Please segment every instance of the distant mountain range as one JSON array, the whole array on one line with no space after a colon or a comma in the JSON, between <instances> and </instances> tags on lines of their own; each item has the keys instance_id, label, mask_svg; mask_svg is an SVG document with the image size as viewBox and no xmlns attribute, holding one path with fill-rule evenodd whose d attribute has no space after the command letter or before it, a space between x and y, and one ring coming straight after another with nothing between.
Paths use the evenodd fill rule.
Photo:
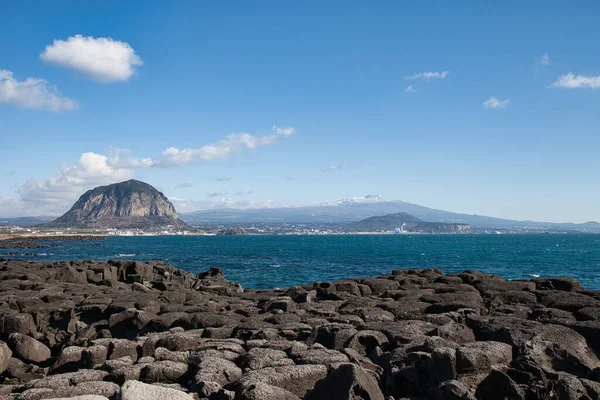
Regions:
<instances>
[{"instance_id":1,"label":"distant mountain range","mask_svg":"<svg viewBox=\"0 0 600 400\"><path fill-rule=\"evenodd\" d=\"M403 212L399 213L370 217L360 221L342 225L342 230L346 232L382 232L397 231L397 233L466 233L470 232L470 225L466 224L435 222L427 222L406 213Z\"/></svg>"},{"instance_id":2,"label":"distant mountain range","mask_svg":"<svg viewBox=\"0 0 600 400\"><path fill-rule=\"evenodd\" d=\"M97 188L84 194L68 213L49 225L57 227L63 226L114 227L132 226L147 227L162 225L176 221L175 225L186 223L194 226L219 225L232 226L256 224L341 224L363 220L371 217L405 213L417 219L431 223L458 224L467 224L476 230L485 230L528 229L562 231L600 232L600 223L592 221L580 224L525 221L511 220L472 214L455 213L426 207L401 201L389 201L377 195L370 195L329 201L316 205L289 207L241 209L228 208L204 210L181 214L178 219L173 206L166 197L151 186L139 181L132 180L126 182ZM33 217L0 218L0 225L30 226L44 224L55 218L48 216ZM127 217L127 213L131 213L129 221L137 218L134 214L144 209L143 220L123 225L121 217ZM105 197L117 185L122 187ZM131 190L138 191L138 195L131 197ZM112 221L106 220L107 216L114 217ZM96 203L90 202L92 197L96 199ZM99 218L103 219L103 223L98 223Z\"/></svg>"},{"instance_id":3,"label":"distant mountain range","mask_svg":"<svg viewBox=\"0 0 600 400\"><path fill-rule=\"evenodd\" d=\"M589 231L600 231L600 223L594 221L581 224L567 223L557 223L526 221L510 220L472 214L455 213L426 207L401 201L388 201L376 195L372 195L364 197L338 200L310 206L270 208L250 209L233 209L229 208L198 211L179 215L181 219L191 225L206 225L217 224L230 225L290 223L339 223L359 221L371 217L391 214L406 213L424 221L446 223L469 224L472 228L485 229L510 229L508 228Z\"/></svg>"}]
</instances>

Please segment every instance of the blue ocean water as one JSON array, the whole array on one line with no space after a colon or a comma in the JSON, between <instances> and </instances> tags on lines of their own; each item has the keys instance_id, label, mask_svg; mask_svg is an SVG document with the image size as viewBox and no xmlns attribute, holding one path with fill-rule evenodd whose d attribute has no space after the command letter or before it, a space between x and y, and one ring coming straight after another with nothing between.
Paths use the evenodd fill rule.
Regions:
<instances>
[{"instance_id":1,"label":"blue ocean water","mask_svg":"<svg viewBox=\"0 0 600 400\"><path fill-rule=\"evenodd\" d=\"M333 236L189 236L115 237L96 242L65 242L54 248L15 250L0 250L0 256L8 257L7 252L19 252L20 255L9 257L49 261L62 260L91 259L105 261L111 259L149 260L160 259L192 273L202 272L213 266L222 268L227 279L241 283L245 288L273 288L353 277L376 276L400 268L422 268L438 267L447 273L475 269L500 275L507 279L531 278L537 276L573 276L589 289L600 289L600 235L553 235L355 235Z\"/></svg>"}]
</instances>

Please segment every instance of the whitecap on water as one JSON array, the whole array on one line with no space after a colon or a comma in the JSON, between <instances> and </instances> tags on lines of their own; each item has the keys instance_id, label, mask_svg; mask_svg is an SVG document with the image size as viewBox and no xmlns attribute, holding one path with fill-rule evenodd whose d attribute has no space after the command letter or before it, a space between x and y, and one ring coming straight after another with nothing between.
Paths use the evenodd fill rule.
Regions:
<instances>
[{"instance_id":1,"label":"whitecap on water","mask_svg":"<svg viewBox=\"0 0 600 400\"><path fill-rule=\"evenodd\" d=\"M278 268L281 267L281 264L271 264L270 266L274 268Z\"/></svg>"},{"instance_id":2,"label":"whitecap on water","mask_svg":"<svg viewBox=\"0 0 600 400\"><path fill-rule=\"evenodd\" d=\"M540 274L529 274L529 276L535 278L539 278L540 276Z\"/></svg>"},{"instance_id":3,"label":"whitecap on water","mask_svg":"<svg viewBox=\"0 0 600 400\"><path fill-rule=\"evenodd\" d=\"M130 254L119 254L115 257L132 257L137 255L134 253Z\"/></svg>"}]
</instances>

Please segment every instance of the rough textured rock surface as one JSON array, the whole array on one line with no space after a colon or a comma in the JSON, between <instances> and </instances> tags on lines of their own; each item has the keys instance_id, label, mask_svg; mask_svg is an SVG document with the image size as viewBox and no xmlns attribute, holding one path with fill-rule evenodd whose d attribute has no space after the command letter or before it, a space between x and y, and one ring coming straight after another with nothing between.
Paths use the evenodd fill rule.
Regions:
<instances>
[{"instance_id":1,"label":"rough textured rock surface","mask_svg":"<svg viewBox=\"0 0 600 400\"><path fill-rule=\"evenodd\" d=\"M124 182L95 188L84 193L66 214L47 224L48 227L70 227L105 228L140 228L144 229L169 225L177 227L186 227L178 218L174 207L167 197L149 184L135 180L130 180Z\"/></svg>"},{"instance_id":2,"label":"rough textured rock surface","mask_svg":"<svg viewBox=\"0 0 600 400\"><path fill-rule=\"evenodd\" d=\"M439 270L397 270L386 276L316 283L282 290L243 290L240 285L228 281L217 267L195 276L161 262L109 261L105 263L90 261L43 263L0 259L0 400L75 399L79 400L198 399L222 400L353 399L389 400L394 399L600 399L600 292L586 290L570 278L556 278L506 282L498 277L474 271L445 275Z\"/></svg>"},{"instance_id":3,"label":"rough textured rock surface","mask_svg":"<svg viewBox=\"0 0 600 400\"><path fill-rule=\"evenodd\" d=\"M137 381L131 381L125 382L118 397L119 400L162 400L166 399L173 400L192 400L193 398L189 395L181 391L172 388L154 385L150 385Z\"/></svg>"}]
</instances>

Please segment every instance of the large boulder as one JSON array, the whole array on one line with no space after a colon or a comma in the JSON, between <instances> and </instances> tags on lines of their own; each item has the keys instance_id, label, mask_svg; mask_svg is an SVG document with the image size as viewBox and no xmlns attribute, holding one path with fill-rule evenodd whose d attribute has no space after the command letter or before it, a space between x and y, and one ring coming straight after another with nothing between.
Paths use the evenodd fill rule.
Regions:
<instances>
[{"instance_id":1,"label":"large boulder","mask_svg":"<svg viewBox=\"0 0 600 400\"><path fill-rule=\"evenodd\" d=\"M378 383L371 375L355 364L343 363L331 371L327 377L317 382L313 390L309 391L304 398L306 400L318 400L322 399L339 400L357 400L361 399L376 400L384 400L384 396L379 387Z\"/></svg>"},{"instance_id":2,"label":"large boulder","mask_svg":"<svg viewBox=\"0 0 600 400\"><path fill-rule=\"evenodd\" d=\"M377 347L381 348L385 350L388 347L389 341L386 335L378 331L368 330L364 330L362 331L358 331L348 342L346 347L351 348L357 351L362 354L367 355L374 349Z\"/></svg>"},{"instance_id":3,"label":"large boulder","mask_svg":"<svg viewBox=\"0 0 600 400\"><path fill-rule=\"evenodd\" d=\"M243 376L242 371L235 363L221 358L213 357L204 357L198 365L198 371L193 380L194 384L201 385L205 382L215 382L222 386L228 383L234 382Z\"/></svg>"},{"instance_id":4,"label":"large boulder","mask_svg":"<svg viewBox=\"0 0 600 400\"><path fill-rule=\"evenodd\" d=\"M83 355L84 347L74 346L70 346L62 349L57 360L52 367L52 370L54 371L61 370L59 371L77 370L83 366L82 359Z\"/></svg>"},{"instance_id":5,"label":"large boulder","mask_svg":"<svg viewBox=\"0 0 600 400\"><path fill-rule=\"evenodd\" d=\"M161 386L147 384L134 380L125 382L125 383L121 388L121 390L118 396L118 400L163 400L167 399L172 400L193 400L193 397L179 390Z\"/></svg>"},{"instance_id":6,"label":"large boulder","mask_svg":"<svg viewBox=\"0 0 600 400\"><path fill-rule=\"evenodd\" d=\"M319 346L313 346L312 348L296 352L291 352L290 356L295 362L295 363L300 365L305 364L317 364L330 365L342 362L349 362L348 356L338 351L317 347Z\"/></svg>"},{"instance_id":7,"label":"large boulder","mask_svg":"<svg viewBox=\"0 0 600 400\"><path fill-rule=\"evenodd\" d=\"M243 389L239 396L240 400L300 400L300 397L299 397L285 389L275 386L259 382Z\"/></svg>"},{"instance_id":8,"label":"large boulder","mask_svg":"<svg viewBox=\"0 0 600 400\"><path fill-rule=\"evenodd\" d=\"M5 314L0 317L0 333L5 337L13 333L18 333L26 335L34 335L37 329L33 319L32 315L27 313L18 313L16 314Z\"/></svg>"},{"instance_id":9,"label":"large boulder","mask_svg":"<svg viewBox=\"0 0 600 400\"><path fill-rule=\"evenodd\" d=\"M525 400L525 394L521 388L505 373L499 370L493 369L490 373L478 386L476 392L476 397L480 399L495 400L515 399L516 400Z\"/></svg>"},{"instance_id":10,"label":"large boulder","mask_svg":"<svg viewBox=\"0 0 600 400\"><path fill-rule=\"evenodd\" d=\"M217 268L210 268L208 271L198 274L192 286L193 289L200 291L210 292L224 295L243 292L242 286L238 283L234 283L229 281L224 277L221 269Z\"/></svg>"},{"instance_id":11,"label":"large boulder","mask_svg":"<svg viewBox=\"0 0 600 400\"><path fill-rule=\"evenodd\" d=\"M109 318L109 328L113 337L118 338L125 338L131 340L135 338L138 334L144 330L146 326L155 316L154 314L144 311L140 311L134 308L132 309L128 309L119 313L111 315Z\"/></svg>"},{"instance_id":12,"label":"large boulder","mask_svg":"<svg viewBox=\"0 0 600 400\"><path fill-rule=\"evenodd\" d=\"M468 373L473 374L487 374L491 371L492 367L499 366L503 366L508 364L512 361L513 355L511 346L506 343L487 341L468 343L456 349L457 369L458 374Z\"/></svg>"},{"instance_id":13,"label":"large boulder","mask_svg":"<svg viewBox=\"0 0 600 400\"><path fill-rule=\"evenodd\" d=\"M152 383L155 382L177 382L185 377L188 371L188 364L179 362L167 361L159 361L147 364L141 369L140 378L143 381Z\"/></svg>"},{"instance_id":14,"label":"large boulder","mask_svg":"<svg viewBox=\"0 0 600 400\"><path fill-rule=\"evenodd\" d=\"M313 388L316 382L326 377L327 373L327 367L323 365L296 365L294 366L271 367L249 372L235 383L236 392L241 393L246 391L254 385L260 384L260 383L279 387L288 391L299 397L304 397L309 390Z\"/></svg>"},{"instance_id":15,"label":"large boulder","mask_svg":"<svg viewBox=\"0 0 600 400\"><path fill-rule=\"evenodd\" d=\"M16 357L24 361L38 364L47 361L51 356L51 351L46 345L28 336L18 333L14 333L9 336L8 343Z\"/></svg>"},{"instance_id":16,"label":"large boulder","mask_svg":"<svg viewBox=\"0 0 600 400\"><path fill-rule=\"evenodd\" d=\"M314 328L308 341L309 344L318 343L330 349L340 350L347 346L346 344L357 332L356 328L349 324L329 323L327 324L321 325Z\"/></svg>"},{"instance_id":17,"label":"large boulder","mask_svg":"<svg viewBox=\"0 0 600 400\"><path fill-rule=\"evenodd\" d=\"M239 357L237 361L240 366L246 371L253 370L257 370L268 367L272 367L290 365L294 365L294 361L288 358L287 353L281 350L257 347L251 349L245 354Z\"/></svg>"},{"instance_id":18,"label":"large boulder","mask_svg":"<svg viewBox=\"0 0 600 400\"><path fill-rule=\"evenodd\" d=\"M12 352L6 343L0 341L0 374L2 374L8 367L12 356Z\"/></svg>"},{"instance_id":19,"label":"large boulder","mask_svg":"<svg viewBox=\"0 0 600 400\"><path fill-rule=\"evenodd\" d=\"M523 343L519 348L519 353L533 360L543 369L549 372L562 371L585 377L600 367L600 361L583 336L571 329L557 325L543 325L530 340Z\"/></svg>"},{"instance_id":20,"label":"large boulder","mask_svg":"<svg viewBox=\"0 0 600 400\"><path fill-rule=\"evenodd\" d=\"M453 342L461 344L473 342L475 341L475 336L472 330L466 326L453 321L446 324L435 329L432 333L432 335L441 337L441 338L449 340Z\"/></svg>"}]
</instances>

